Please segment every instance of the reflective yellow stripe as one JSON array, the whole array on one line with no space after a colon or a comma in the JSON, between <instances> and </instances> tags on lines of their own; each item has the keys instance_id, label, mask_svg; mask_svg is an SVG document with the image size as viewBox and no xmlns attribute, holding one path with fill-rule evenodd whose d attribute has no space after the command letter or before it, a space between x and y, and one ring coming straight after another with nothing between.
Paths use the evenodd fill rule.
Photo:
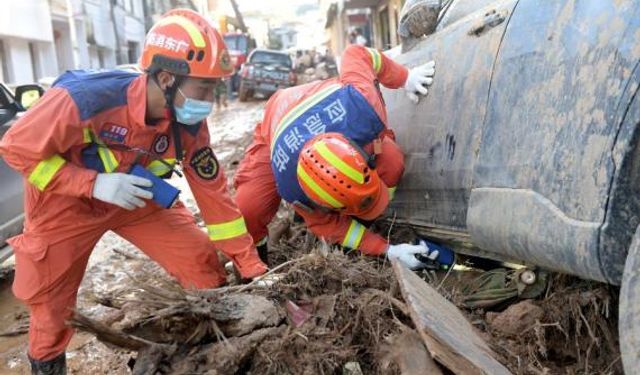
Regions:
<instances>
[{"instance_id":1,"label":"reflective yellow stripe","mask_svg":"<svg viewBox=\"0 0 640 375\"><path fill-rule=\"evenodd\" d=\"M157 176L162 176L166 174L172 170L173 169L169 167L159 160L154 160L147 166L147 170L148 170L152 173ZM166 163L174 167L176 163L176 159L163 159Z\"/></svg>"},{"instance_id":2,"label":"reflective yellow stripe","mask_svg":"<svg viewBox=\"0 0 640 375\"><path fill-rule=\"evenodd\" d=\"M372 64L373 68L376 73L376 74L380 72L382 65L382 58L379 51L374 49L368 48L367 49L371 56L372 60Z\"/></svg>"},{"instance_id":3,"label":"reflective yellow stripe","mask_svg":"<svg viewBox=\"0 0 640 375\"><path fill-rule=\"evenodd\" d=\"M51 181L54 176L63 166L67 161L58 155L55 155L50 158L43 161L39 162L28 178L28 181L35 186L41 191L44 191L47 186Z\"/></svg>"},{"instance_id":4,"label":"reflective yellow stripe","mask_svg":"<svg viewBox=\"0 0 640 375\"><path fill-rule=\"evenodd\" d=\"M83 142L86 143L91 143L93 140L92 130L89 128L83 128Z\"/></svg>"},{"instance_id":5,"label":"reflective yellow stripe","mask_svg":"<svg viewBox=\"0 0 640 375\"><path fill-rule=\"evenodd\" d=\"M214 241L224 240L237 237L248 233L245 223L244 218L240 216L240 218L227 222L219 224L215 224L207 225L208 234L210 239Z\"/></svg>"},{"instance_id":6,"label":"reflective yellow stripe","mask_svg":"<svg viewBox=\"0 0 640 375\"><path fill-rule=\"evenodd\" d=\"M98 150L98 154L104 166L105 172L110 173L116 170L119 164L114 154L103 142L98 139L90 128L83 128L83 141L86 143L94 142L93 143L97 144Z\"/></svg>"},{"instance_id":7,"label":"reflective yellow stripe","mask_svg":"<svg viewBox=\"0 0 640 375\"><path fill-rule=\"evenodd\" d=\"M353 249L357 249L364 235L366 228L356 220L352 220L341 246Z\"/></svg>"},{"instance_id":8,"label":"reflective yellow stripe","mask_svg":"<svg viewBox=\"0 0 640 375\"><path fill-rule=\"evenodd\" d=\"M276 142L275 142L284 130L300 116L311 107L341 88L342 86L338 84L329 86L309 97L289 111L281 120L276 129L271 146L272 153Z\"/></svg>"},{"instance_id":9,"label":"reflective yellow stripe","mask_svg":"<svg viewBox=\"0 0 640 375\"><path fill-rule=\"evenodd\" d=\"M395 190L396 192L397 187L389 187L388 190L389 200L393 200L395 195Z\"/></svg>"},{"instance_id":10,"label":"reflective yellow stripe","mask_svg":"<svg viewBox=\"0 0 640 375\"><path fill-rule=\"evenodd\" d=\"M364 175L347 164L332 152L322 140L314 145L314 147L324 159L326 159L330 164L336 168L342 173L347 176L354 181L360 184L364 184Z\"/></svg>"},{"instance_id":11,"label":"reflective yellow stripe","mask_svg":"<svg viewBox=\"0 0 640 375\"><path fill-rule=\"evenodd\" d=\"M156 27L172 23L175 23L182 27L189 35L196 48L201 48L207 46L201 32L198 29L191 21L184 17L176 15L162 19L156 23Z\"/></svg>"},{"instance_id":12,"label":"reflective yellow stripe","mask_svg":"<svg viewBox=\"0 0 640 375\"><path fill-rule=\"evenodd\" d=\"M340 208L344 206L342 204L327 192L318 185L306 172L303 168L301 164L298 164L297 170L297 174L307 186L317 194L321 198L333 207L336 208Z\"/></svg>"},{"instance_id":13,"label":"reflective yellow stripe","mask_svg":"<svg viewBox=\"0 0 640 375\"><path fill-rule=\"evenodd\" d=\"M103 163L104 168L106 173L110 173L116 170L119 164L112 151L105 146L98 146L98 153L100 158Z\"/></svg>"}]
</instances>

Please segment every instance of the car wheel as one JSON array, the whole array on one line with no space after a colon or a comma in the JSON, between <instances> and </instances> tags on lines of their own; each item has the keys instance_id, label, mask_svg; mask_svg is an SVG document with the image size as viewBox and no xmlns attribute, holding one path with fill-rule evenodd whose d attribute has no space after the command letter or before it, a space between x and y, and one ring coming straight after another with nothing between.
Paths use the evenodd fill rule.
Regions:
<instances>
[{"instance_id":1,"label":"car wheel","mask_svg":"<svg viewBox=\"0 0 640 375\"><path fill-rule=\"evenodd\" d=\"M620 345L623 365L625 374L635 374L640 366L640 227L638 227L635 234L627 256L624 270L620 294L619 317L619 327Z\"/></svg>"},{"instance_id":2,"label":"car wheel","mask_svg":"<svg viewBox=\"0 0 640 375\"><path fill-rule=\"evenodd\" d=\"M238 97L240 102L245 102L252 96L250 92L245 86L243 83L241 83L239 89L238 93L239 91Z\"/></svg>"}]
</instances>

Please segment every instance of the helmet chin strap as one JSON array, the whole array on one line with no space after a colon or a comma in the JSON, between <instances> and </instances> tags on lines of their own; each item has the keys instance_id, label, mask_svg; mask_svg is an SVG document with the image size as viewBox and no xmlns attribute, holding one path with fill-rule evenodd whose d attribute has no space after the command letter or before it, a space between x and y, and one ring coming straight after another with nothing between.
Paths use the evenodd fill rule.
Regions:
<instances>
[{"instance_id":1,"label":"helmet chin strap","mask_svg":"<svg viewBox=\"0 0 640 375\"><path fill-rule=\"evenodd\" d=\"M168 85L163 92L165 100L165 110L171 123L172 134L174 139L174 144L177 162L182 162L184 156L184 152L182 146L180 130L180 123L177 121L176 116L174 102L178 88L184 79L183 76L173 74L174 79L171 85ZM157 77L158 72L151 76L159 87L161 87Z\"/></svg>"}]
</instances>

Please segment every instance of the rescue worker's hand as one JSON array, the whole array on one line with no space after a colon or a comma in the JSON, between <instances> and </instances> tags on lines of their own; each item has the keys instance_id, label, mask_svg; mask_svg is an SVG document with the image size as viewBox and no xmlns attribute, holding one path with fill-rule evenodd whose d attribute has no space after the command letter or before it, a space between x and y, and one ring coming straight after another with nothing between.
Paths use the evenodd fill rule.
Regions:
<instances>
[{"instance_id":1,"label":"rescue worker's hand","mask_svg":"<svg viewBox=\"0 0 640 375\"><path fill-rule=\"evenodd\" d=\"M429 265L420 261L416 257L416 255L420 255L432 261L438 258L439 253L437 250L430 252L429 248L423 242L418 245L407 244L389 245L386 255L388 259L396 259L407 267L412 270L416 270L429 267Z\"/></svg>"},{"instance_id":2,"label":"rescue worker's hand","mask_svg":"<svg viewBox=\"0 0 640 375\"><path fill-rule=\"evenodd\" d=\"M410 69L404 87L410 100L417 104L419 101L419 95L427 96L428 92L427 86L433 84L433 77L435 73L435 62L432 60L425 64Z\"/></svg>"},{"instance_id":3,"label":"rescue worker's hand","mask_svg":"<svg viewBox=\"0 0 640 375\"><path fill-rule=\"evenodd\" d=\"M141 208L145 206L145 202L141 199L153 199L153 193L140 187L150 187L153 185L151 181L145 178L122 173L101 173L97 175L93 190L92 196L99 200L116 205L127 210L132 210L137 207Z\"/></svg>"}]
</instances>

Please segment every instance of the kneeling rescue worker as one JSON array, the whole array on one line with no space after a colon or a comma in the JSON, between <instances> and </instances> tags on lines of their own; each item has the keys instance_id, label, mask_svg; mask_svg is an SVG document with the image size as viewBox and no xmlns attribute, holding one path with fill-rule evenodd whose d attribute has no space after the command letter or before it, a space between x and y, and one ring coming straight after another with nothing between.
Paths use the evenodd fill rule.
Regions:
<instances>
[{"instance_id":1,"label":"kneeling rescue worker","mask_svg":"<svg viewBox=\"0 0 640 375\"><path fill-rule=\"evenodd\" d=\"M363 224L380 216L386 208L402 175L404 167L404 155L394 140L394 134L387 126L387 115L379 84L394 89L404 87L410 99L417 104L420 95L425 95L435 72L435 65L433 61L409 70L376 50L351 44L344 52L339 77L278 91L267 103L263 120L256 128L253 142L249 147L236 175L234 183L237 190L236 201L243 215L263 261L267 260L267 226L278 209L281 199L291 204L313 233L327 241L374 256L384 255L398 259L410 268L415 269L428 266L415 257L420 257L427 262L435 260L439 251L430 251L426 243L391 245L382 237L368 230Z\"/></svg>"},{"instance_id":2,"label":"kneeling rescue worker","mask_svg":"<svg viewBox=\"0 0 640 375\"><path fill-rule=\"evenodd\" d=\"M106 231L111 230L137 246L163 267L186 288L214 288L226 283L224 268L219 264L216 249L220 250L234 263L243 278L253 278L266 272L266 266L260 259L239 210L228 194L225 176L211 148L206 118L211 111L215 86L221 77L229 76L233 71L225 45L221 37L207 20L191 10L175 9L166 14L148 32L140 63L146 73L140 74L118 71L70 71L59 77L50 90L5 135L0 146L0 153L6 162L25 176L25 226L23 234L9 240L15 251L16 269L13 291L30 309L29 356L33 374L65 374L65 349L74 332L65 324L76 302L77 291L93 248ZM176 165L180 165L199 206L208 230L208 235L198 228L193 217L184 205L178 201L169 209L154 203L152 180L128 173L135 166L142 167L156 176L169 177Z\"/></svg>"}]
</instances>

